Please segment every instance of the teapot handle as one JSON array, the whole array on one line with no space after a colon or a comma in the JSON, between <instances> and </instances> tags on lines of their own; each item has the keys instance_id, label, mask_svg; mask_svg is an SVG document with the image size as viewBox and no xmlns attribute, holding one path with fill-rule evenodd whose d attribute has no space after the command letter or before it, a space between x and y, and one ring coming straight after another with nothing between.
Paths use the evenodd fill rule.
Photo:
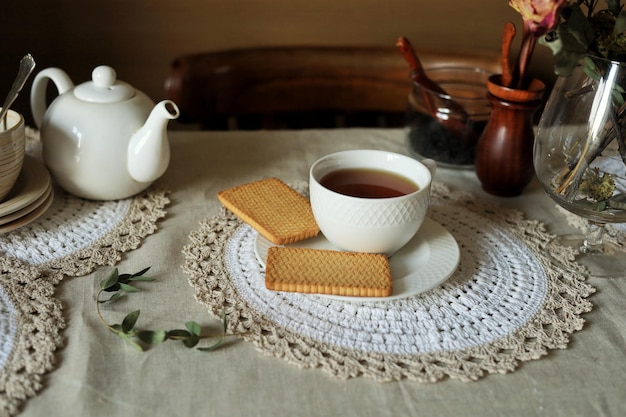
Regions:
<instances>
[{"instance_id":1,"label":"teapot handle","mask_svg":"<svg viewBox=\"0 0 626 417\"><path fill-rule=\"evenodd\" d=\"M37 128L41 128L44 115L47 109L46 100L46 92L48 81L52 80L56 86L59 96L70 90L75 86L67 74L62 70L58 68L48 68L38 73L34 79L31 90L31 109L34 121Z\"/></svg>"}]
</instances>

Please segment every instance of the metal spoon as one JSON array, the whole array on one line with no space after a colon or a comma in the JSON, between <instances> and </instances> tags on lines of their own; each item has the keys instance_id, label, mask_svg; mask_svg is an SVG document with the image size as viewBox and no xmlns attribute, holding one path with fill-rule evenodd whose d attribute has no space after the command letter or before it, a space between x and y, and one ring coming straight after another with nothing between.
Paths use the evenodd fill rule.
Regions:
<instances>
[{"instance_id":1,"label":"metal spoon","mask_svg":"<svg viewBox=\"0 0 626 417\"><path fill-rule=\"evenodd\" d=\"M5 130L6 128L6 114L22 89L26 81L32 72L36 65L33 58L29 53L20 60L20 64L17 76L3 104L2 109L0 112L0 120L3 124Z\"/></svg>"}]
</instances>

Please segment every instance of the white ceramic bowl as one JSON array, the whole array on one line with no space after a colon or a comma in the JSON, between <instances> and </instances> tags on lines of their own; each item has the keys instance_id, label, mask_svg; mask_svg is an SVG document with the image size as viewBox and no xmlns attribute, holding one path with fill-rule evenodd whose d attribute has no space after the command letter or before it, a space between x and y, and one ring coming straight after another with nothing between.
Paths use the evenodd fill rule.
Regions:
<instances>
[{"instance_id":1,"label":"white ceramic bowl","mask_svg":"<svg viewBox=\"0 0 626 417\"><path fill-rule=\"evenodd\" d=\"M10 192L18 178L22 168L25 154L25 127L22 115L10 109L6 114L7 130L4 129L4 124L0 120L0 201L3 201Z\"/></svg>"},{"instance_id":2,"label":"white ceramic bowl","mask_svg":"<svg viewBox=\"0 0 626 417\"><path fill-rule=\"evenodd\" d=\"M338 248L346 251L381 253L390 255L409 242L419 229L425 217L429 205L431 184L435 166L434 160L418 161L412 158L391 152L375 150L349 150L328 155L319 159L311 166L309 182L312 210L320 229L328 241ZM412 181L419 187L417 191L397 197L385 198L367 198L348 196L331 190L320 184L320 180L330 172L349 168L363 168L381 170L400 175Z\"/></svg>"}]
</instances>

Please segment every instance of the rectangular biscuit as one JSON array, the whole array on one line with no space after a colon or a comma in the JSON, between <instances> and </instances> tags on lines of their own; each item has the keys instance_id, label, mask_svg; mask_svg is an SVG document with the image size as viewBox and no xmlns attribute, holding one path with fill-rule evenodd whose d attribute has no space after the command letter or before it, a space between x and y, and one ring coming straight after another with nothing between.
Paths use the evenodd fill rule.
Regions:
<instances>
[{"instance_id":1,"label":"rectangular biscuit","mask_svg":"<svg viewBox=\"0 0 626 417\"><path fill-rule=\"evenodd\" d=\"M313 237L318 234L319 228L312 212L310 202L299 193L277 178L269 178L235 187L218 192L218 200L228 209L256 230L263 236L275 244L282 245Z\"/></svg>"},{"instance_id":2,"label":"rectangular biscuit","mask_svg":"<svg viewBox=\"0 0 626 417\"><path fill-rule=\"evenodd\" d=\"M382 254L364 253L289 247L270 247L266 261L265 284L269 290L308 293L327 294L360 297L385 297L391 295L392 289L392 278L388 258Z\"/></svg>"}]
</instances>

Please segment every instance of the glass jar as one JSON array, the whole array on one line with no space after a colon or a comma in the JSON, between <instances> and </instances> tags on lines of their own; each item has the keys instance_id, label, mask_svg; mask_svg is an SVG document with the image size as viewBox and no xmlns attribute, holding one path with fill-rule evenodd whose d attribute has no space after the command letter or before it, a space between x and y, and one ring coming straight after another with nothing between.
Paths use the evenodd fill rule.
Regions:
<instances>
[{"instance_id":1,"label":"glass jar","mask_svg":"<svg viewBox=\"0 0 626 417\"><path fill-rule=\"evenodd\" d=\"M424 87L415 81L408 100L406 120L406 139L411 154L418 158L432 158L442 167L471 168L474 163L476 143L489 118L491 110L490 103L487 97L487 80L492 73L485 69L474 67L462 67L442 67L427 69L426 72L429 77L445 90L447 94L442 94Z\"/></svg>"}]
</instances>

